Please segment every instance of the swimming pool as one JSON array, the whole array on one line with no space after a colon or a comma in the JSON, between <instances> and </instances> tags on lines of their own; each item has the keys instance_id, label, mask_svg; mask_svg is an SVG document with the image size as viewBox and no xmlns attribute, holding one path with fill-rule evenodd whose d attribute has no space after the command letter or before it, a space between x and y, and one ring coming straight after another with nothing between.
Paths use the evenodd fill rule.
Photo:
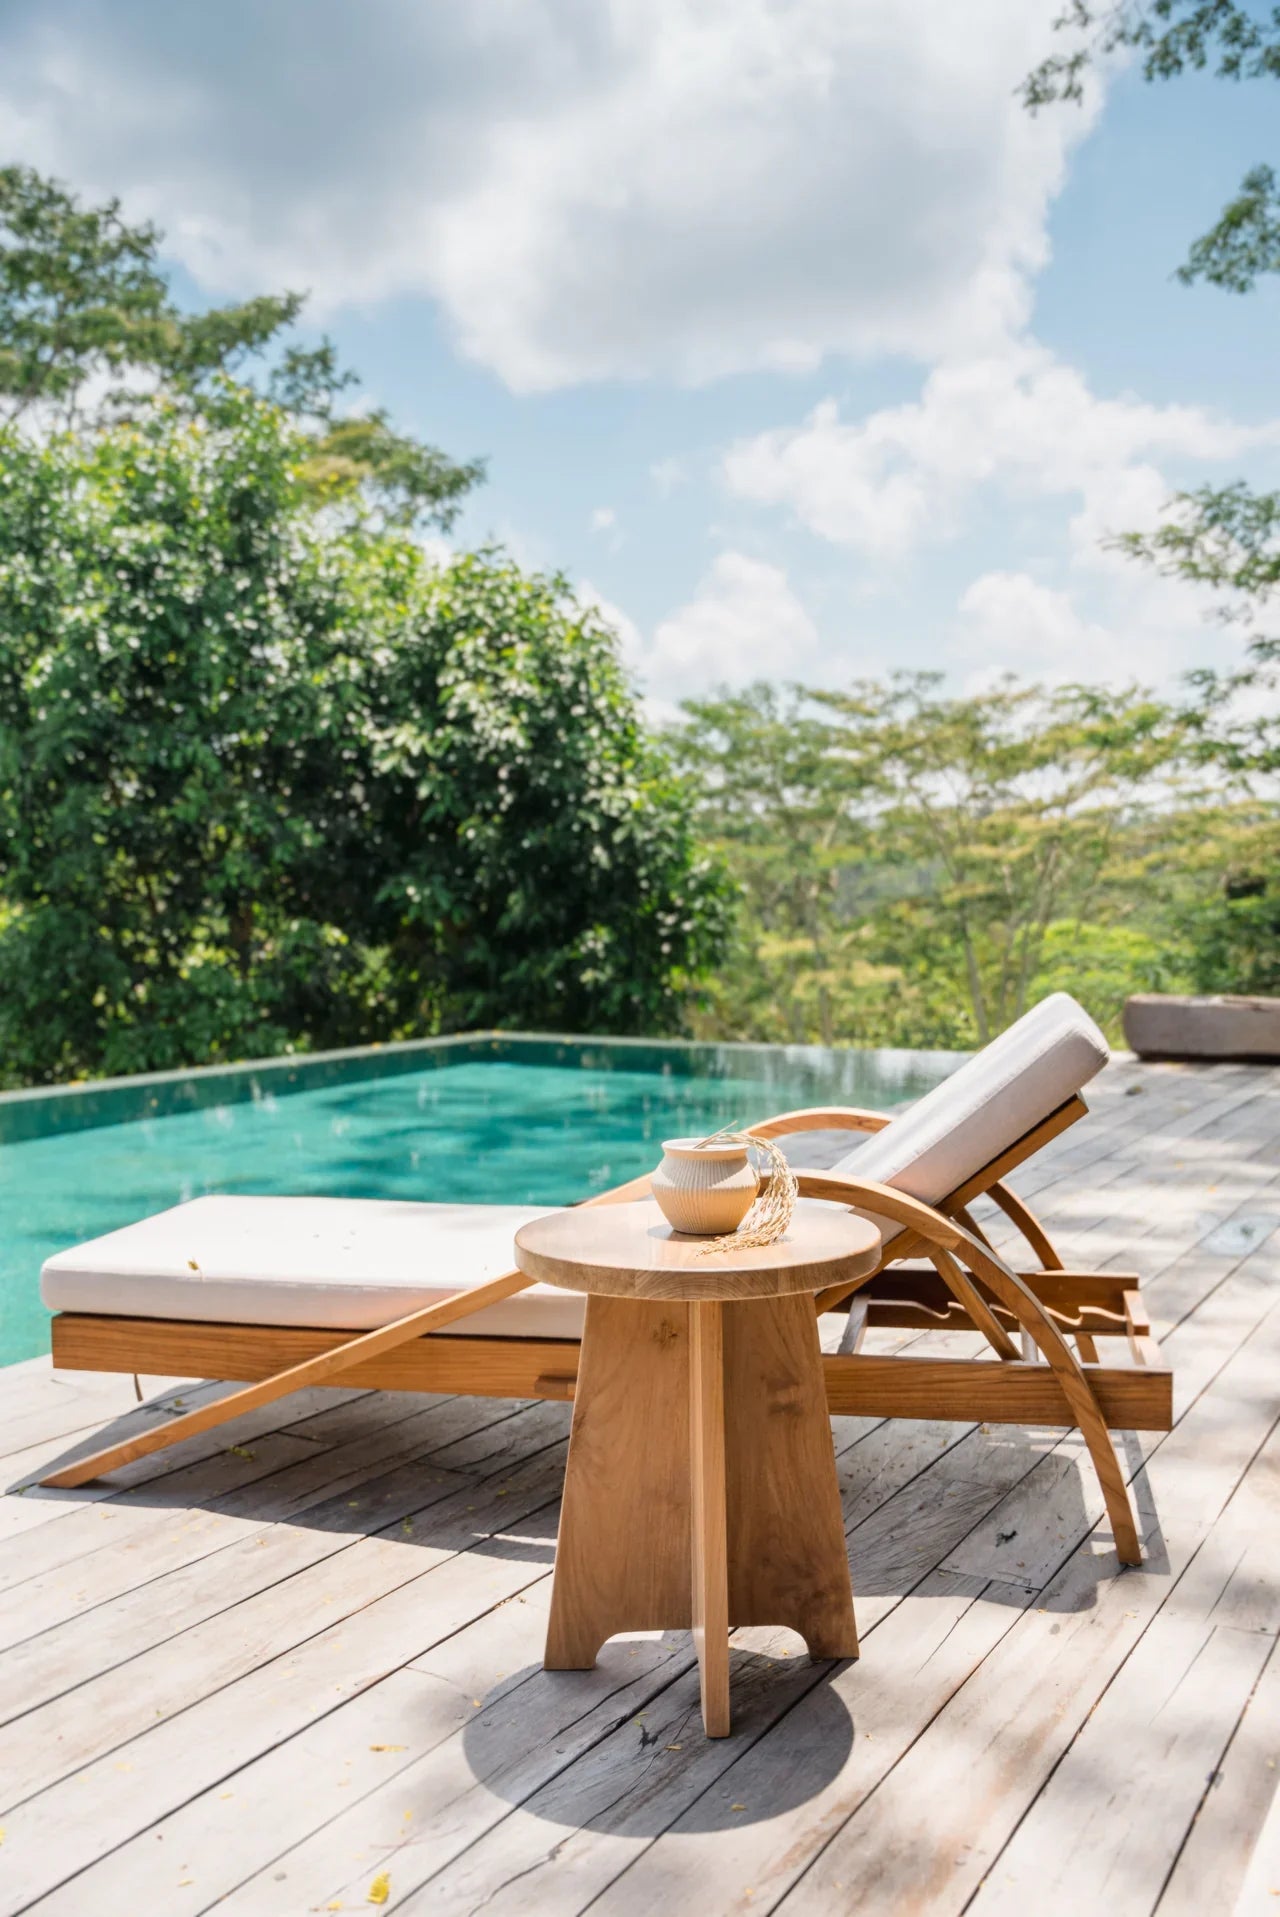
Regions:
<instances>
[{"instance_id":1,"label":"swimming pool","mask_svg":"<svg viewBox=\"0 0 1280 1917\"><path fill-rule=\"evenodd\" d=\"M52 1252L202 1193L232 1191L550 1204L572 1201L652 1168L664 1137L711 1131L732 1120L747 1123L778 1110L829 1102L885 1107L918 1097L955 1067L955 1054L481 1036L189 1072L0 1097L0 1364L47 1351L47 1315L37 1296L40 1265Z\"/></svg>"}]
</instances>

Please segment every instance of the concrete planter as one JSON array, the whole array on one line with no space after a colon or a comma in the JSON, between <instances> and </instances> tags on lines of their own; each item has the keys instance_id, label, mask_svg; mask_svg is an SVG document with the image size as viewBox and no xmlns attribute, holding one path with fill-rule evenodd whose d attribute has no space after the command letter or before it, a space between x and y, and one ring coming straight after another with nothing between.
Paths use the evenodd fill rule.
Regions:
<instances>
[{"instance_id":1,"label":"concrete planter","mask_svg":"<svg viewBox=\"0 0 1280 1917\"><path fill-rule=\"evenodd\" d=\"M1134 1052L1143 1057L1280 1060L1280 998L1220 995L1200 997L1152 994L1131 996L1126 1002L1122 1019L1126 1041Z\"/></svg>"}]
</instances>

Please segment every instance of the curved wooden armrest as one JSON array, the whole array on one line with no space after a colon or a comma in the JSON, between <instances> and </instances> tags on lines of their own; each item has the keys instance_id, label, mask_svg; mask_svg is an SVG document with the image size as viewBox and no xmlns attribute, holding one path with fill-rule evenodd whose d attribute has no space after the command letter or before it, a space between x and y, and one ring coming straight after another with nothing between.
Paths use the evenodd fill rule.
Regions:
<instances>
[{"instance_id":1,"label":"curved wooden armrest","mask_svg":"<svg viewBox=\"0 0 1280 1917\"><path fill-rule=\"evenodd\" d=\"M787 1112L746 1128L750 1135L763 1138L773 1138L791 1133L812 1130L849 1130L878 1132L891 1122L891 1115L860 1108L834 1107L820 1107Z\"/></svg>"},{"instance_id":2,"label":"curved wooden armrest","mask_svg":"<svg viewBox=\"0 0 1280 1917\"><path fill-rule=\"evenodd\" d=\"M804 1197L834 1201L888 1219L917 1233L921 1239L948 1250L970 1240L963 1226L921 1201L895 1188L835 1171L796 1171L799 1194Z\"/></svg>"}]
</instances>

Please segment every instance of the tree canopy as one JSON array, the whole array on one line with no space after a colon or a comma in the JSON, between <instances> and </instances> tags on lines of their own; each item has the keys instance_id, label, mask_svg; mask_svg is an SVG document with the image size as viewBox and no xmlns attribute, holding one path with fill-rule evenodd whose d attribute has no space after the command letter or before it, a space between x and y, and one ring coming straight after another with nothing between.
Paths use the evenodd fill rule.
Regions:
<instances>
[{"instance_id":1,"label":"tree canopy","mask_svg":"<svg viewBox=\"0 0 1280 1917\"><path fill-rule=\"evenodd\" d=\"M356 374L340 367L331 341L305 347L288 338L306 303L295 291L187 313L175 303L160 263L163 235L151 224L129 224L116 200L88 207L59 183L25 166L0 167L0 419L15 423L37 417L64 428L127 412L157 388L197 412L212 382L229 375L247 379L258 362L265 366L267 390L307 431L313 444L299 470L302 481L324 505L357 497L391 525L450 527L466 495L484 477L483 461L459 462L393 427L385 409L336 414L337 396L359 385Z\"/></svg>"},{"instance_id":2,"label":"tree canopy","mask_svg":"<svg viewBox=\"0 0 1280 1917\"><path fill-rule=\"evenodd\" d=\"M743 888L734 950L695 1026L703 1036L960 1047L982 1043L1051 989L1072 989L1114 1033L1128 992L1157 989L1257 989L1275 970L1266 945L1278 921L1276 809L1219 755L1210 762L1208 719L1143 691L1003 683L984 692L955 696L930 674L865 681L843 693L761 686L688 705L671 747L699 790L698 821Z\"/></svg>"},{"instance_id":3,"label":"tree canopy","mask_svg":"<svg viewBox=\"0 0 1280 1917\"><path fill-rule=\"evenodd\" d=\"M1280 732L1275 703L1280 671L1280 638L1265 629L1280 580L1280 492L1256 490L1240 480L1177 494L1168 502L1164 522L1148 532L1116 531L1109 543L1165 574L1219 591L1220 624L1243 629L1248 642L1246 663L1192 674L1195 720L1201 728L1204 753L1238 773L1271 774L1280 768ZM1057 101L1082 99L1085 77L1094 61L1124 49L1137 51L1147 81L1170 81L1193 71L1209 71L1226 81L1280 80L1280 5L1254 10L1233 0L1072 0L1055 25L1067 38L1066 47L1048 57L1024 82L1023 98L1032 111ZM1177 276L1185 285L1199 279L1236 294L1251 291L1260 277L1280 271L1280 190L1273 167L1261 163L1251 169L1211 230L1195 241ZM1247 699L1232 710L1232 695L1244 693Z\"/></svg>"},{"instance_id":4,"label":"tree canopy","mask_svg":"<svg viewBox=\"0 0 1280 1917\"><path fill-rule=\"evenodd\" d=\"M199 411L164 397L89 434L0 432L0 1042L6 1078L34 1082L499 1023L583 1031L664 1031L680 1025L689 982L718 955L729 903L722 874L697 846L688 800L662 752L642 730L612 634L555 579L525 574L499 554L464 555L440 567L413 540L366 517L317 513L306 479L314 441L274 403L221 376L209 382Z\"/></svg>"},{"instance_id":5,"label":"tree canopy","mask_svg":"<svg viewBox=\"0 0 1280 1917\"><path fill-rule=\"evenodd\" d=\"M1054 24L1068 44L1048 56L1024 81L1021 95L1031 112L1060 101L1082 102L1087 74L1096 63L1119 51L1137 52L1147 81L1168 81L1192 72L1209 70L1226 80L1280 79L1280 6L1258 13L1234 0L1071 0ZM1280 270L1280 194L1272 167L1262 163L1251 169L1211 230L1195 241L1177 276L1186 284L1201 280L1239 294L1250 290L1260 275Z\"/></svg>"}]
</instances>

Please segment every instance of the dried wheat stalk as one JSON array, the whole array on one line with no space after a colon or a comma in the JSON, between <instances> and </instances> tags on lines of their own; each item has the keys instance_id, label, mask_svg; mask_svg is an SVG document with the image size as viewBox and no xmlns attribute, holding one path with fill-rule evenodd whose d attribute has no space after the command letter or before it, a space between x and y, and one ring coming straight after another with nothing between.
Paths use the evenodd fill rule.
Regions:
<instances>
[{"instance_id":1,"label":"dried wheat stalk","mask_svg":"<svg viewBox=\"0 0 1280 1917\"><path fill-rule=\"evenodd\" d=\"M699 1255L725 1250L771 1245L783 1237L791 1221L798 1195L797 1181L784 1153L775 1142L726 1128L699 1142L740 1145L763 1154L768 1164L767 1178L750 1209L734 1232L705 1241L698 1248Z\"/></svg>"}]
</instances>

